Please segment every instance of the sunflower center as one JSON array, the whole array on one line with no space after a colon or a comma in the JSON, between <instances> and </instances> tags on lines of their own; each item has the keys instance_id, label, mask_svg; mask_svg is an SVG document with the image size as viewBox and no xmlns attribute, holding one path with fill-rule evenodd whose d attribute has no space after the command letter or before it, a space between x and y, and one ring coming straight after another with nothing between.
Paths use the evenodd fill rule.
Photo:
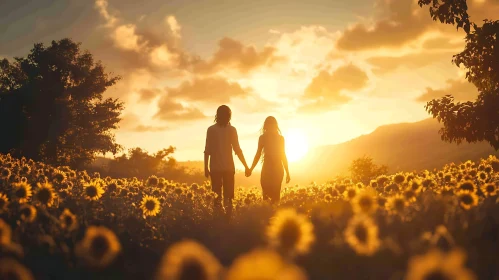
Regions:
<instances>
[{"instance_id":1,"label":"sunflower center","mask_svg":"<svg viewBox=\"0 0 499 280\"><path fill-rule=\"evenodd\" d=\"M363 211L367 211L371 209L373 204L373 202L371 198L367 196L363 196L359 201L359 204L361 208Z\"/></svg>"},{"instance_id":2,"label":"sunflower center","mask_svg":"<svg viewBox=\"0 0 499 280\"><path fill-rule=\"evenodd\" d=\"M469 191L473 191L474 189L473 185L469 183L463 183L460 187L460 189Z\"/></svg>"},{"instance_id":3,"label":"sunflower center","mask_svg":"<svg viewBox=\"0 0 499 280\"><path fill-rule=\"evenodd\" d=\"M284 249L290 249L294 247L298 242L300 237L300 230L299 225L295 222L291 220L287 220L283 225L280 234L279 238L281 244Z\"/></svg>"},{"instance_id":4,"label":"sunflower center","mask_svg":"<svg viewBox=\"0 0 499 280\"><path fill-rule=\"evenodd\" d=\"M355 229L354 233L357 239L362 243L366 243L367 241L367 236L368 236L366 227L362 225L357 225L355 228Z\"/></svg>"},{"instance_id":5,"label":"sunflower center","mask_svg":"<svg viewBox=\"0 0 499 280\"><path fill-rule=\"evenodd\" d=\"M49 203L52 197L52 194L50 190L46 189L41 189L38 193L38 199L44 204L45 204Z\"/></svg>"},{"instance_id":6,"label":"sunflower center","mask_svg":"<svg viewBox=\"0 0 499 280\"><path fill-rule=\"evenodd\" d=\"M105 236L99 235L92 239L90 247L91 249L91 254L98 259L100 259L109 251L110 247L109 241Z\"/></svg>"},{"instance_id":7,"label":"sunflower center","mask_svg":"<svg viewBox=\"0 0 499 280\"><path fill-rule=\"evenodd\" d=\"M65 225L69 227L70 226L73 224L73 218L71 216L67 215L64 217L64 221Z\"/></svg>"},{"instance_id":8,"label":"sunflower center","mask_svg":"<svg viewBox=\"0 0 499 280\"><path fill-rule=\"evenodd\" d=\"M403 176L399 175L400 176L395 176L394 181L399 184L403 182L404 182L405 178Z\"/></svg>"},{"instance_id":9,"label":"sunflower center","mask_svg":"<svg viewBox=\"0 0 499 280\"><path fill-rule=\"evenodd\" d=\"M27 196L27 192L25 188L23 187L21 187L17 189L15 193L17 197L21 198L25 198Z\"/></svg>"},{"instance_id":10,"label":"sunflower center","mask_svg":"<svg viewBox=\"0 0 499 280\"><path fill-rule=\"evenodd\" d=\"M21 215L28 219L32 216L32 212L31 208L27 207L20 210Z\"/></svg>"},{"instance_id":11,"label":"sunflower center","mask_svg":"<svg viewBox=\"0 0 499 280\"><path fill-rule=\"evenodd\" d=\"M438 271L433 271L426 275L425 275L423 279L428 280L449 280L452 279L443 273L444 272Z\"/></svg>"},{"instance_id":12,"label":"sunflower center","mask_svg":"<svg viewBox=\"0 0 499 280\"><path fill-rule=\"evenodd\" d=\"M147 202L146 200L145 207L146 209L150 211L153 211L155 209L156 203L152 200L148 200Z\"/></svg>"},{"instance_id":13,"label":"sunflower center","mask_svg":"<svg viewBox=\"0 0 499 280\"><path fill-rule=\"evenodd\" d=\"M405 202L401 199L396 199L394 202L394 208L399 212L403 211L403 210L405 207Z\"/></svg>"},{"instance_id":14,"label":"sunflower center","mask_svg":"<svg viewBox=\"0 0 499 280\"><path fill-rule=\"evenodd\" d=\"M470 194L466 194L461 196L461 200L464 204L469 205L471 205L473 203L473 199Z\"/></svg>"},{"instance_id":15,"label":"sunflower center","mask_svg":"<svg viewBox=\"0 0 499 280\"><path fill-rule=\"evenodd\" d=\"M352 189L348 190L347 194L348 198L353 199L351 198L355 197L356 193L356 191Z\"/></svg>"},{"instance_id":16,"label":"sunflower center","mask_svg":"<svg viewBox=\"0 0 499 280\"><path fill-rule=\"evenodd\" d=\"M489 193L493 193L495 190L495 186L493 185L487 185L486 187L486 191Z\"/></svg>"},{"instance_id":17,"label":"sunflower center","mask_svg":"<svg viewBox=\"0 0 499 280\"><path fill-rule=\"evenodd\" d=\"M94 186L88 186L85 190L86 195L92 198L92 197L96 197L97 195L97 188Z\"/></svg>"},{"instance_id":18,"label":"sunflower center","mask_svg":"<svg viewBox=\"0 0 499 280\"><path fill-rule=\"evenodd\" d=\"M203 280L208 279L208 276L206 271L202 265L197 261L192 259L189 259L184 262L180 271L178 279L181 280Z\"/></svg>"},{"instance_id":19,"label":"sunflower center","mask_svg":"<svg viewBox=\"0 0 499 280\"><path fill-rule=\"evenodd\" d=\"M55 180L59 182L62 182L64 179L63 175L58 173L58 174L55 175Z\"/></svg>"}]
</instances>

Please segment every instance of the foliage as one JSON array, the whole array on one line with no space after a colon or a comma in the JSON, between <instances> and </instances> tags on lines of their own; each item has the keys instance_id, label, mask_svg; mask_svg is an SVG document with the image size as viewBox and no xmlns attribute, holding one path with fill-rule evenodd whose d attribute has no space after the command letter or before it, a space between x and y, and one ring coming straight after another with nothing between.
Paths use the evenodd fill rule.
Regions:
<instances>
[{"instance_id":1,"label":"foliage","mask_svg":"<svg viewBox=\"0 0 499 280\"><path fill-rule=\"evenodd\" d=\"M379 166L375 164L373 158L364 155L363 157L353 160L350 166L351 178L356 181L361 181L359 182L367 183L371 180L379 176L388 172L388 167L385 165L381 165Z\"/></svg>"},{"instance_id":2,"label":"foliage","mask_svg":"<svg viewBox=\"0 0 499 280\"><path fill-rule=\"evenodd\" d=\"M16 57L12 63L5 59L0 62L0 126L4 132L0 144L0 152L12 152L17 156L22 156L51 163L78 167L93 160L96 153L117 153L121 147L116 143L111 130L117 127L124 104L117 99L103 98L103 93L120 79L105 73L104 68L100 62L94 62L93 56L89 52L80 50L80 45L69 39L63 39L59 41L53 41L47 48L41 43L37 43L26 57Z\"/></svg>"},{"instance_id":3,"label":"foliage","mask_svg":"<svg viewBox=\"0 0 499 280\"><path fill-rule=\"evenodd\" d=\"M485 20L481 26L469 21L466 0L446 1L418 0L419 6L430 5L430 14L434 20L438 20L443 23L456 24L458 29L463 28L466 33L466 45L464 50L453 57L453 61L459 68L462 64L467 70L466 75L467 80L475 85L480 93L474 102L455 102L451 95L429 101L425 107L429 113L445 126L439 131L443 140L458 143L464 140L468 142L487 141L494 149L499 150L499 30L499 21Z\"/></svg>"},{"instance_id":4,"label":"foliage","mask_svg":"<svg viewBox=\"0 0 499 280\"><path fill-rule=\"evenodd\" d=\"M123 178L127 178L136 177L141 179L145 179L153 175L161 176L170 180L197 182L200 183L204 181L204 177L201 171L179 166L175 158L172 156L176 148L169 146L169 147L161 150L154 154L150 154L138 147L129 149L128 154L124 154L109 161L107 168L97 169L102 175Z\"/></svg>"},{"instance_id":5,"label":"foliage","mask_svg":"<svg viewBox=\"0 0 499 280\"><path fill-rule=\"evenodd\" d=\"M254 188L236 188L232 217L225 216L223 210L213 206L215 196L208 183L187 185L153 176L143 180L135 178L117 179L42 163L0 154L0 276L12 271L39 279L154 279L158 274L161 279L276 279L276 275L285 275L285 279L429 279L436 276L446 279L490 279L497 275L497 249L499 245L499 174L494 167L499 167L499 160L492 156L479 162L449 163L439 170L380 175L368 186L349 179L287 188L282 191L280 205L271 205L262 200L261 190ZM43 186L52 193L53 203L47 205L40 193Z\"/></svg>"}]
</instances>

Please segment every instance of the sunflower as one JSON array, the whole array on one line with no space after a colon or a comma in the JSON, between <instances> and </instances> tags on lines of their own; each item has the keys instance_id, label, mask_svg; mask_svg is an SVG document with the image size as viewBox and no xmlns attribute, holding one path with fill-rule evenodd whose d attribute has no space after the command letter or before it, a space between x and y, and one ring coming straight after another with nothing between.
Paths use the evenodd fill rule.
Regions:
<instances>
[{"instance_id":1,"label":"sunflower","mask_svg":"<svg viewBox=\"0 0 499 280\"><path fill-rule=\"evenodd\" d=\"M62 171L57 169L56 168L52 174L53 181L58 184L59 184L63 183L66 179L67 178L66 174Z\"/></svg>"},{"instance_id":2,"label":"sunflower","mask_svg":"<svg viewBox=\"0 0 499 280\"><path fill-rule=\"evenodd\" d=\"M352 204L353 209L355 213L359 213L370 214L376 211L378 205L376 202L375 195L374 191L370 190L364 190L366 191L359 192L359 194L355 196L351 202Z\"/></svg>"},{"instance_id":3,"label":"sunflower","mask_svg":"<svg viewBox=\"0 0 499 280\"><path fill-rule=\"evenodd\" d=\"M9 203L9 199L8 198L5 194L1 193L0 194L0 213L2 213L7 210L7 207Z\"/></svg>"},{"instance_id":4,"label":"sunflower","mask_svg":"<svg viewBox=\"0 0 499 280\"><path fill-rule=\"evenodd\" d=\"M446 183L447 181L447 183L451 181L452 179L452 174L448 173L446 173L443 178Z\"/></svg>"},{"instance_id":5,"label":"sunflower","mask_svg":"<svg viewBox=\"0 0 499 280\"><path fill-rule=\"evenodd\" d=\"M458 187L459 190L469 191L471 192L475 192L477 189L476 185L471 181L467 181L460 183Z\"/></svg>"},{"instance_id":6,"label":"sunflower","mask_svg":"<svg viewBox=\"0 0 499 280\"><path fill-rule=\"evenodd\" d=\"M414 179L409 182L409 188L415 192L415 193L419 193L422 189L422 185L421 181L417 179Z\"/></svg>"},{"instance_id":7,"label":"sunflower","mask_svg":"<svg viewBox=\"0 0 499 280\"><path fill-rule=\"evenodd\" d=\"M31 170L30 166L25 164L25 165L22 166L20 170L20 173L23 175L27 175L29 174Z\"/></svg>"},{"instance_id":8,"label":"sunflower","mask_svg":"<svg viewBox=\"0 0 499 280\"><path fill-rule=\"evenodd\" d=\"M84 186L84 193L86 198L90 200L99 200L104 192L101 185L97 180L93 180L93 181L85 185Z\"/></svg>"},{"instance_id":9,"label":"sunflower","mask_svg":"<svg viewBox=\"0 0 499 280\"><path fill-rule=\"evenodd\" d=\"M75 215L68 209L66 207L62 213L59 218L60 223L62 228L67 230L71 232L72 231L76 229L77 229L78 225L77 219Z\"/></svg>"},{"instance_id":10,"label":"sunflower","mask_svg":"<svg viewBox=\"0 0 499 280\"><path fill-rule=\"evenodd\" d=\"M142 200L140 206L145 216L156 216L160 211L160 204L157 198L152 196L146 195L145 195Z\"/></svg>"},{"instance_id":11,"label":"sunflower","mask_svg":"<svg viewBox=\"0 0 499 280\"><path fill-rule=\"evenodd\" d=\"M378 249L380 245L378 234L378 228L371 218L367 216L363 215L357 215L350 219L344 232L344 236L347 243L360 255L365 255L369 256L375 253Z\"/></svg>"},{"instance_id":12,"label":"sunflower","mask_svg":"<svg viewBox=\"0 0 499 280\"><path fill-rule=\"evenodd\" d=\"M495 196L497 193L497 188L496 184L492 183L488 183L481 186L481 189L485 196Z\"/></svg>"},{"instance_id":13,"label":"sunflower","mask_svg":"<svg viewBox=\"0 0 499 280\"><path fill-rule=\"evenodd\" d=\"M388 198L387 202L385 206L389 213L394 214L401 214L406 208L409 204L402 195L398 194L397 194Z\"/></svg>"},{"instance_id":14,"label":"sunflower","mask_svg":"<svg viewBox=\"0 0 499 280\"><path fill-rule=\"evenodd\" d=\"M286 262L279 254L274 251L266 249L257 249L236 258L228 270L225 280L253 280L257 279L268 280L306 280L307 277L303 270L291 263Z\"/></svg>"},{"instance_id":15,"label":"sunflower","mask_svg":"<svg viewBox=\"0 0 499 280\"><path fill-rule=\"evenodd\" d=\"M121 250L121 246L119 240L113 232L107 228L102 226L89 226L86 230L84 237L75 247L75 252L78 257L85 262L88 266L101 268L106 266L113 262L116 257Z\"/></svg>"},{"instance_id":16,"label":"sunflower","mask_svg":"<svg viewBox=\"0 0 499 280\"><path fill-rule=\"evenodd\" d=\"M147 180L146 185L149 186L157 186L159 182L159 180L157 176L154 175L150 176Z\"/></svg>"},{"instance_id":17,"label":"sunflower","mask_svg":"<svg viewBox=\"0 0 499 280\"><path fill-rule=\"evenodd\" d=\"M3 167L0 171L0 178L6 179L10 177L11 173L10 169L8 168Z\"/></svg>"},{"instance_id":18,"label":"sunflower","mask_svg":"<svg viewBox=\"0 0 499 280\"><path fill-rule=\"evenodd\" d=\"M217 259L215 258L211 252L198 242L191 240L185 240L172 245L163 256L157 272L156 279L176 279L181 280L185 279L200 280L213 280L220 279L220 275L222 271L222 267Z\"/></svg>"},{"instance_id":19,"label":"sunflower","mask_svg":"<svg viewBox=\"0 0 499 280\"><path fill-rule=\"evenodd\" d=\"M439 225L436 229L430 240L429 240L431 245L441 247L439 248L444 249L446 250L451 248L455 245L454 239L445 226L441 225Z\"/></svg>"},{"instance_id":20,"label":"sunflower","mask_svg":"<svg viewBox=\"0 0 499 280\"><path fill-rule=\"evenodd\" d=\"M36 219L37 215L37 211L35 207L31 205L27 204L22 204L19 211L20 212L20 216L22 220L30 223L34 221Z\"/></svg>"},{"instance_id":21,"label":"sunflower","mask_svg":"<svg viewBox=\"0 0 499 280\"><path fill-rule=\"evenodd\" d=\"M349 186L351 187L347 187L344 193L343 193L345 197L346 198L351 200L356 196L358 191L356 187L354 186Z\"/></svg>"},{"instance_id":22,"label":"sunflower","mask_svg":"<svg viewBox=\"0 0 499 280\"><path fill-rule=\"evenodd\" d=\"M38 201L43 205L50 207L53 203L56 196L56 194L54 191L52 184L51 184L47 182L45 183L37 183L38 190L35 196L37 200Z\"/></svg>"},{"instance_id":23,"label":"sunflower","mask_svg":"<svg viewBox=\"0 0 499 280\"><path fill-rule=\"evenodd\" d=\"M411 280L438 279L470 280L476 279L476 277L472 271L463 266L466 256L464 252L458 249L455 249L448 253L445 253L437 249L432 249L424 255L413 256L409 261L406 279Z\"/></svg>"},{"instance_id":24,"label":"sunflower","mask_svg":"<svg viewBox=\"0 0 499 280\"><path fill-rule=\"evenodd\" d=\"M417 192L416 192L411 188L410 187L405 190L404 189L403 195L408 202L415 202L416 200L416 198Z\"/></svg>"},{"instance_id":25,"label":"sunflower","mask_svg":"<svg viewBox=\"0 0 499 280\"><path fill-rule=\"evenodd\" d=\"M30 270L16 260L12 258L4 258L0 259L0 279L10 279L29 280L33 280L34 278Z\"/></svg>"},{"instance_id":26,"label":"sunflower","mask_svg":"<svg viewBox=\"0 0 499 280\"><path fill-rule=\"evenodd\" d=\"M399 173L394 176L393 181L397 184L403 184L401 183L405 182L406 179L404 175L405 174Z\"/></svg>"},{"instance_id":27,"label":"sunflower","mask_svg":"<svg viewBox=\"0 0 499 280\"><path fill-rule=\"evenodd\" d=\"M381 175L376 178L376 181L380 187L383 187L385 183L386 183L390 180L389 179L386 175Z\"/></svg>"},{"instance_id":28,"label":"sunflower","mask_svg":"<svg viewBox=\"0 0 499 280\"><path fill-rule=\"evenodd\" d=\"M2 219L0 219L0 246L6 246L10 245L11 241L12 233L11 227Z\"/></svg>"},{"instance_id":29,"label":"sunflower","mask_svg":"<svg viewBox=\"0 0 499 280\"><path fill-rule=\"evenodd\" d=\"M459 204L463 209L468 210L474 206L476 206L478 202L478 197L474 192L463 190L462 190L457 193Z\"/></svg>"},{"instance_id":30,"label":"sunflower","mask_svg":"<svg viewBox=\"0 0 499 280\"><path fill-rule=\"evenodd\" d=\"M306 216L297 213L294 209L289 208L287 209L281 209L272 217L266 233L271 246L281 251L290 255L307 253L312 243L314 242L315 238L313 231L313 225Z\"/></svg>"},{"instance_id":31,"label":"sunflower","mask_svg":"<svg viewBox=\"0 0 499 280\"><path fill-rule=\"evenodd\" d=\"M13 195L15 198L20 204L28 202L28 201L32 195L32 189L31 185L25 182L18 182L20 183L15 183L11 186L13 186Z\"/></svg>"}]
</instances>

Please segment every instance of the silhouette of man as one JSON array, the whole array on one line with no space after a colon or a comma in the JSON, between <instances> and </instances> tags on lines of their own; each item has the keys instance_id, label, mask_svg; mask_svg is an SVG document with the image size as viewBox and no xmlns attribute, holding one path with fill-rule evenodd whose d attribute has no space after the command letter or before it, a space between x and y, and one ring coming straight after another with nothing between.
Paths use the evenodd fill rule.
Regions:
<instances>
[{"instance_id":1,"label":"silhouette of man","mask_svg":"<svg viewBox=\"0 0 499 280\"><path fill-rule=\"evenodd\" d=\"M216 123L207 129L206 141L204 155L204 160L205 174L206 178L211 177L212 190L219 196L215 200L215 207L220 209L221 203L221 199L223 196L223 205L228 215L232 212L232 200L234 197L234 181L235 169L232 151L234 151L244 166L247 172L249 170L242 151L239 145L238 137L236 128L230 124L231 116L231 111L228 106L224 105L218 107L215 119Z\"/></svg>"}]
</instances>

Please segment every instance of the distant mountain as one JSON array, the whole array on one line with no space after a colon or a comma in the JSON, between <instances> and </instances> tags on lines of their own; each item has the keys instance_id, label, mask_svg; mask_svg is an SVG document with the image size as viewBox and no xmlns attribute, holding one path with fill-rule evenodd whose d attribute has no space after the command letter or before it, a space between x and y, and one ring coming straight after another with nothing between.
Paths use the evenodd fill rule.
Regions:
<instances>
[{"instance_id":1,"label":"distant mountain","mask_svg":"<svg viewBox=\"0 0 499 280\"><path fill-rule=\"evenodd\" d=\"M469 159L474 160L486 157L491 154L499 155L490 145L484 142L472 144L467 143L455 144L442 141L437 131L443 126L436 120L432 118L413 123L403 123L380 126L370 134L360 136L344 143L319 147L312 151L310 153L301 165L301 171L317 181L342 173L347 173L349 165L355 159L365 155L371 156L377 164L384 164L388 166L390 174L402 170L406 171L438 168L447 163L464 161Z\"/></svg>"}]
</instances>

